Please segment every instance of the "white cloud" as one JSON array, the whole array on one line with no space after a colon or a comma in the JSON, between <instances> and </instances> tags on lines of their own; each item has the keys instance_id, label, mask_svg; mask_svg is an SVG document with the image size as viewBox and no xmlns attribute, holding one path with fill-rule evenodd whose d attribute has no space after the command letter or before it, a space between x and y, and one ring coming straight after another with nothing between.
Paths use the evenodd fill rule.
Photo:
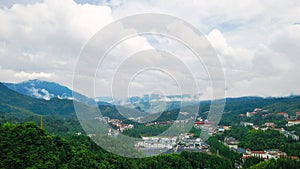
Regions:
<instances>
[{"instance_id":1,"label":"white cloud","mask_svg":"<svg viewBox=\"0 0 300 169\"><path fill-rule=\"evenodd\" d=\"M43 78L47 80L56 81L66 85L71 86L72 82L73 69L81 50L88 39L92 37L100 28L113 21L110 8L106 6L98 6L86 4L82 5L78 4L71 0L66 0L62 1L56 0L47 0L39 2L26 4L17 3L8 8L0 8L0 18L1 22L0 33L0 57L1 61L0 66L2 67L1 74L1 81L18 81L25 80L29 78Z\"/></svg>"},{"instance_id":2,"label":"white cloud","mask_svg":"<svg viewBox=\"0 0 300 169\"><path fill-rule=\"evenodd\" d=\"M15 73L14 76L21 79L27 79L25 80L34 79L48 79L52 77L53 75L52 73L48 73L40 72L36 73L36 72L31 73L27 73L23 71L17 73Z\"/></svg>"},{"instance_id":3,"label":"white cloud","mask_svg":"<svg viewBox=\"0 0 300 169\"><path fill-rule=\"evenodd\" d=\"M33 87L32 87L28 89L28 92L34 97L43 99L48 100L50 100L53 96L54 98L54 95L49 93L46 89L37 89Z\"/></svg>"},{"instance_id":4,"label":"white cloud","mask_svg":"<svg viewBox=\"0 0 300 169\"><path fill-rule=\"evenodd\" d=\"M298 66L299 62L298 58L300 38L296 38L300 36L300 27L293 25L289 25L272 33L269 39L269 43L256 45L256 47L251 49L243 48L235 48L229 45L222 33L218 30L214 30L208 34L208 38L217 51L224 67L228 89L227 94L231 96L248 95L273 96L279 96L293 94L299 94L300 90L296 87L300 82L298 73L300 70Z\"/></svg>"},{"instance_id":5,"label":"white cloud","mask_svg":"<svg viewBox=\"0 0 300 169\"><path fill-rule=\"evenodd\" d=\"M153 0L147 1L134 0L128 1L119 0L108 2L96 0L103 5L101 6L87 4L81 5L71 0L60 1L56 0L47 0L35 3L30 0L29 4L23 3L15 4L10 7L0 8L0 18L1 22L0 33L0 53L1 81L18 81L30 78L43 78L55 81L65 85L71 86L73 70L76 63L76 59L84 45L100 28L116 19L133 14L149 12L155 12L173 15L190 22L206 35L218 54L225 71L227 96L253 95L274 96L279 95L300 94L298 87L300 82L299 74L300 26L296 24L300 22L300 1L296 0L278 1L245 0L241 1L232 0L224 1L217 0L205 1L187 1L175 0L157 1ZM177 43L169 40L156 38L156 44L149 45L146 38L139 38L128 40L125 44L119 46L111 55L98 78L98 83L102 84L104 92L109 91L108 85L115 68L121 59L117 56L123 55L122 58L140 50L153 48L168 49L179 56L184 63L190 66L195 74L205 96L209 97L212 91L209 85L208 78L198 64L192 64L195 63L188 51ZM80 92L87 94L84 88L85 83L82 81ZM151 80L151 76L145 76L144 81ZM143 84L137 82L134 84L142 88ZM95 77L84 77L90 81ZM159 78L163 83L166 78ZM149 83L150 87L156 83ZM160 62L160 59L152 61Z\"/></svg>"}]
</instances>

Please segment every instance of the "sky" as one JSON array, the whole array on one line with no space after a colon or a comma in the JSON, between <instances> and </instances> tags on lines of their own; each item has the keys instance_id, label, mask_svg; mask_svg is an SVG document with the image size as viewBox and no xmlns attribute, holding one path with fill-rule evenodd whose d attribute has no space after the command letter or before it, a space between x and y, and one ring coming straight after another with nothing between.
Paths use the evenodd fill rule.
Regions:
<instances>
[{"instance_id":1,"label":"sky","mask_svg":"<svg viewBox=\"0 0 300 169\"><path fill-rule=\"evenodd\" d=\"M272 1L266 0L229 0L225 1L219 0L188 0L184 1L178 0L166 0L162 1L148 0L114 0L110 1L100 0L15 0L10 1L0 0L0 81L7 82L19 82L31 79L38 79L56 82L72 88L73 74L82 50L92 37L106 25L124 17L135 14L150 13L168 14L179 18L189 23L199 30L207 39L213 47L222 66L226 85L224 86L226 97L253 96L284 96L300 94L300 0L276 0ZM89 96L99 96L110 95L112 78L121 59L126 54L132 54L136 51L152 49L164 49L176 54L181 62L192 70L194 78L200 89L202 99L211 98L212 89L208 76L205 72L205 66L195 62L192 58L192 53L173 40L160 36L144 37L139 36L130 39L115 48L111 55L106 61L104 65L97 70L95 76L86 75L85 79L96 79L97 90L96 94L88 91L83 80L75 90ZM135 76L134 80L128 87L129 93L137 95L149 92L155 92L167 94L175 94L179 91L173 78L159 71L152 70ZM163 59L149 56L151 61L165 63Z\"/></svg>"}]
</instances>

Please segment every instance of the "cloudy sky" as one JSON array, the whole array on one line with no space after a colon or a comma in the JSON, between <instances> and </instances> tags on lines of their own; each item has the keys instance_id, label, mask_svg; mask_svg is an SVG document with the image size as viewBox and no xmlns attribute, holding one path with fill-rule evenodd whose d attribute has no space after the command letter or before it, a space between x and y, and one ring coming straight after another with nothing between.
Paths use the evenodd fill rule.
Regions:
<instances>
[{"instance_id":1,"label":"cloudy sky","mask_svg":"<svg viewBox=\"0 0 300 169\"><path fill-rule=\"evenodd\" d=\"M266 0L229 0L225 1L217 0L189 0L185 1L177 0L164 1L146 0L118 0L114 1L96 0L14 0L10 1L0 0L0 81L9 82L18 82L30 79L39 79L57 82L72 88L73 73L81 51L92 36L106 25L118 19L135 14L148 13L158 13L172 15L188 22L202 32L216 50L224 71L226 83L226 97L232 97L249 95L270 96L284 96L292 94L300 94L300 0L276 0L272 1ZM204 98L209 96L212 90L208 79L203 67L194 65L187 50L181 48L178 43L162 37L136 37L128 40L125 44L118 46L110 59L106 60L106 64L98 69L95 76L85 78L90 79L97 78L96 82L101 90L97 95L109 95L111 76L116 69L113 65L119 56L132 53L136 50L157 49L169 50L178 54L180 60L186 64L195 72L195 77ZM171 78L160 72L149 71L141 76L136 76L134 82L129 87L133 95L156 90L164 89L167 91L159 92L169 94L177 90ZM89 96L93 96L82 82L76 90ZM159 63L159 58L154 57L155 61Z\"/></svg>"}]
</instances>

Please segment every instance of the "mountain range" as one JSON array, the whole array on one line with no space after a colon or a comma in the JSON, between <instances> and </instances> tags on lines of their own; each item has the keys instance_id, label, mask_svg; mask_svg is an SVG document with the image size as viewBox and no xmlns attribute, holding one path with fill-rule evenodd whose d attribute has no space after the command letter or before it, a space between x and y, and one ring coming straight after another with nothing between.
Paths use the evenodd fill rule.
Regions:
<instances>
[{"instance_id":1,"label":"mountain range","mask_svg":"<svg viewBox=\"0 0 300 169\"><path fill-rule=\"evenodd\" d=\"M42 81L43 80L33 79L35 80L30 80L17 83L7 83L3 82L3 84L12 90L24 95L39 99L50 100L54 98L72 100L76 97L77 101L86 103L92 100L84 95L72 90L67 87L54 82ZM108 103L116 105L121 105L134 104L154 102L161 101L171 102L178 101L194 101L198 99L187 94L181 95L170 95L164 96L156 94L145 94L142 96L133 96L128 98L127 100L123 101L117 98L113 98L109 96L100 96L93 99L95 101L99 103L100 105Z\"/></svg>"},{"instance_id":2,"label":"mountain range","mask_svg":"<svg viewBox=\"0 0 300 169\"><path fill-rule=\"evenodd\" d=\"M50 100L39 99L24 95L14 91L10 89L1 83L0 84L0 103L1 107L0 112L6 113L10 113L12 112L17 113L15 112L20 113L44 115L65 115L69 116L71 115L75 115L74 111L73 102L72 100L54 98Z\"/></svg>"},{"instance_id":3,"label":"mountain range","mask_svg":"<svg viewBox=\"0 0 300 169\"><path fill-rule=\"evenodd\" d=\"M36 114L61 115L75 115L72 98L72 93L82 97L79 101L85 103L91 99L70 89L66 87L56 83L37 80L30 80L23 82L14 84L12 83L0 83L0 103L1 107L0 111L5 113L14 112L32 113ZM300 110L300 96L291 96L289 97L276 98L270 97L268 98L254 97L226 98L225 115L230 114L245 113L252 110L257 107L265 107L270 110L275 111L287 111L294 113ZM138 112L154 114L179 109L181 105L180 98L192 98L188 95L181 96L179 95L173 95L164 97L169 99L167 103L161 107L161 95L145 95L141 97L132 97L128 99L127 104L123 105L115 104L114 102L110 102L111 97L102 97L103 101L99 101L102 99L97 99L99 107L110 107L111 109L115 106L122 107L131 112ZM208 111L210 106L210 101L191 101L185 100L186 106L197 104L201 107L198 113ZM109 111L106 111L105 115L109 115Z\"/></svg>"},{"instance_id":4,"label":"mountain range","mask_svg":"<svg viewBox=\"0 0 300 169\"><path fill-rule=\"evenodd\" d=\"M78 101L82 102L86 102L90 99L89 98L77 92L72 90L65 86L63 86L57 83L39 80L37 79L33 79L35 80L30 80L18 83L2 83L10 89L15 91L21 94L40 99L49 100L55 98L62 99L66 99L73 100L74 98L78 99ZM72 96L75 95L75 97Z\"/></svg>"},{"instance_id":5,"label":"mountain range","mask_svg":"<svg viewBox=\"0 0 300 169\"><path fill-rule=\"evenodd\" d=\"M77 132L82 130L79 124L74 107L73 100L65 99L54 97L49 100L35 98L27 95L22 94L10 89L0 82L0 123L8 121L13 122L35 121L38 125L40 115L43 115L44 122L49 131L67 131L72 132L77 131ZM225 125L232 125L233 121L238 121L239 114L244 114L252 111L256 108L262 108L269 111L275 113L283 111L288 113L290 116L294 116L296 112L300 111L300 96L291 96L289 97L282 97L278 98L268 97L269 98L254 97L227 98L226 103L220 124ZM135 119L143 119L140 121L151 119L151 121L162 121L175 120L178 116L179 110L180 112L181 103L177 101L170 101L165 105L164 109L158 109L155 113L147 112L151 106L148 102L138 102L132 105L134 107L118 105L105 102L98 102L98 107L102 115L112 118L127 120L131 117ZM189 113L189 105L193 111L193 104L199 104L199 109L198 113L201 117L206 118L210 109L210 101L203 101L201 102L187 102L185 109ZM95 110L93 106L93 109L87 108L87 113L91 110ZM86 106L88 105L76 101L75 102Z\"/></svg>"}]
</instances>

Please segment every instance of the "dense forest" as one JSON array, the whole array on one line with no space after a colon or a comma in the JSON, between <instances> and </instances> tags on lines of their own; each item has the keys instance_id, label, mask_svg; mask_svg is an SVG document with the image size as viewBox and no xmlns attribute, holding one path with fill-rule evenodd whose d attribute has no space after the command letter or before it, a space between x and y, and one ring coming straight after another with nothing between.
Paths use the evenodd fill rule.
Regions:
<instances>
[{"instance_id":1,"label":"dense forest","mask_svg":"<svg viewBox=\"0 0 300 169\"><path fill-rule=\"evenodd\" d=\"M233 168L233 163L228 159L220 156L191 152L183 152L180 154L167 154L151 157L138 159L125 158L106 152L90 140L87 136L81 135L82 136L73 135L61 137L51 134L32 123L17 124L5 123L0 127L0 168L20 168L18 169L27 168L131 168L129 169L138 168L210 168Z\"/></svg>"},{"instance_id":2,"label":"dense forest","mask_svg":"<svg viewBox=\"0 0 300 169\"><path fill-rule=\"evenodd\" d=\"M212 148L212 152L217 155L211 155L195 152L183 152L179 154L164 154L152 157L135 159L122 157L107 152L98 146L86 136L82 135L67 135L62 137L51 134L43 129L41 129L33 123L29 122L30 123L18 124L5 123L1 125L0 132L0 168L59 168L139 168L214 168L218 169L229 168L234 168L234 164L233 161L240 161L240 155L230 150L222 144L214 137L210 138L208 141ZM259 159L249 159L244 164L244 168L300 168L300 162L298 161L287 159L271 160L266 162Z\"/></svg>"}]
</instances>

